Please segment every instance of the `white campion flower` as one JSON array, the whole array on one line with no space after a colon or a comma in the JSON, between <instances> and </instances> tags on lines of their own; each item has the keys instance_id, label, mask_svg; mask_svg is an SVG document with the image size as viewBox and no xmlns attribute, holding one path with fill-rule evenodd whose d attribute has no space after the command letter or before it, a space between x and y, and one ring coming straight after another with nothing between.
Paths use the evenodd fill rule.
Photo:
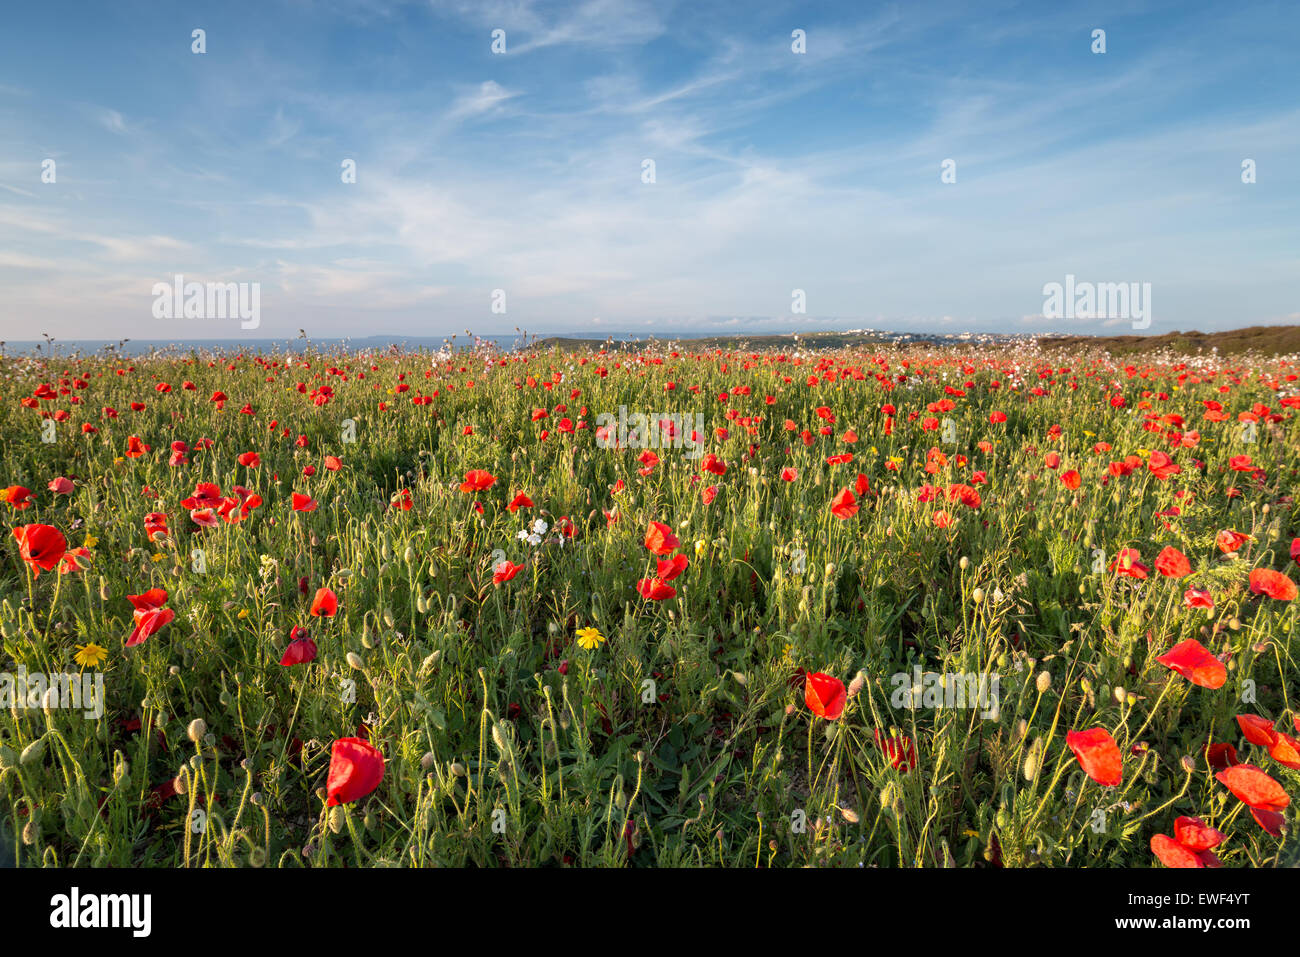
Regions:
<instances>
[{"instance_id":1,"label":"white campion flower","mask_svg":"<svg viewBox=\"0 0 1300 957\"><path fill-rule=\"evenodd\" d=\"M533 532L538 535L543 535L548 531L549 527L548 523L539 517L533 524Z\"/></svg>"}]
</instances>

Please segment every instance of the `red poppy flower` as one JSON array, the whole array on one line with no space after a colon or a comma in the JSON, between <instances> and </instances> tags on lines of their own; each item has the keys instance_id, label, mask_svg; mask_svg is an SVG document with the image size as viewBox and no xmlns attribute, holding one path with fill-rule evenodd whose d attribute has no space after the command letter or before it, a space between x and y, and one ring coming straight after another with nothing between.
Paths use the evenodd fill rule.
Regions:
<instances>
[{"instance_id":1,"label":"red poppy flower","mask_svg":"<svg viewBox=\"0 0 1300 957\"><path fill-rule=\"evenodd\" d=\"M1156 570L1163 576L1178 579L1190 574L1191 568L1189 561L1183 553L1172 546L1168 546L1159 553L1154 563Z\"/></svg>"},{"instance_id":2,"label":"red poppy flower","mask_svg":"<svg viewBox=\"0 0 1300 957\"><path fill-rule=\"evenodd\" d=\"M1281 828L1285 822L1284 815L1277 811L1262 807L1250 807L1251 814L1261 828L1274 837L1282 837Z\"/></svg>"},{"instance_id":3,"label":"red poppy flower","mask_svg":"<svg viewBox=\"0 0 1300 957\"><path fill-rule=\"evenodd\" d=\"M49 571L55 568L67 552L67 542L62 533L55 527L43 524L29 524L12 530L19 547L20 558L28 564L35 577L39 577L40 570Z\"/></svg>"},{"instance_id":4,"label":"red poppy flower","mask_svg":"<svg viewBox=\"0 0 1300 957\"><path fill-rule=\"evenodd\" d=\"M859 509L856 498L847 487L836 494L831 503L831 514L838 519L846 520L856 514Z\"/></svg>"},{"instance_id":5,"label":"red poppy flower","mask_svg":"<svg viewBox=\"0 0 1300 957\"><path fill-rule=\"evenodd\" d=\"M342 463L338 457L332 455L328 455L324 457L323 463L325 468L330 471L336 471L340 470Z\"/></svg>"},{"instance_id":6,"label":"red poppy flower","mask_svg":"<svg viewBox=\"0 0 1300 957\"><path fill-rule=\"evenodd\" d=\"M469 470L465 476L465 480L460 486L460 492L469 493L481 491L490 487L497 481L497 477L484 470Z\"/></svg>"},{"instance_id":7,"label":"red poppy flower","mask_svg":"<svg viewBox=\"0 0 1300 957\"><path fill-rule=\"evenodd\" d=\"M669 559L658 559L657 564L657 578L663 582L668 582L678 577L687 569L689 562L685 555L679 554Z\"/></svg>"},{"instance_id":8,"label":"red poppy flower","mask_svg":"<svg viewBox=\"0 0 1300 957\"><path fill-rule=\"evenodd\" d=\"M89 566L92 553L88 548L80 547L66 552L59 566L59 574L68 574L78 572Z\"/></svg>"},{"instance_id":9,"label":"red poppy flower","mask_svg":"<svg viewBox=\"0 0 1300 957\"><path fill-rule=\"evenodd\" d=\"M1274 811L1284 810L1290 804L1290 799L1279 783L1259 768L1250 764L1239 764L1216 773L1216 779L1223 784L1239 799L1252 808Z\"/></svg>"},{"instance_id":10,"label":"red poppy flower","mask_svg":"<svg viewBox=\"0 0 1300 957\"><path fill-rule=\"evenodd\" d=\"M1225 554L1235 553L1242 545L1251 540L1251 536L1231 530L1220 530L1216 537L1216 546Z\"/></svg>"},{"instance_id":11,"label":"red poppy flower","mask_svg":"<svg viewBox=\"0 0 1300 957\"><path fill-rule=\"evenodd\" d=\"M676 596L676 589L656 577L652 579L643 579L638 582L636 588L645 600L659 601L668 599Z\"/></svg>"},{"instance_id":12,"label":"red poppy flower","mask_svg":"<svg viewBox=\"0 0 1300 957\"><path fill-rule=\"evenodd\" d=\"M1284 574L1270 569L1258 568L1251 571L1249 579L1249 586L1252 593L1266 595L1278 601L1291 601L1296 598L1298 592L1296 583Z\"/></svg>"},{"instance_id":13,"label":"red poppy flower","mask_svg":"<svg viewBox=\"0 0 1300 957\"><path fill-rule=\"evenodd\" d=\"M311 639L305 629L295 626L291 632L289 644L279 664L286 667L313 662L316 658L318 653L317 647Z\"/></svg>"},{"instance_id":14,"label":"red poppy flower","mask_svg":"<svg viewBox=\"0 0 1300 957\"><path fill-rule=\"evenodd\" d=\"M406 511L410 511L413 507L413 500L412 495L409 489L402 489L395 492L390 499L390 508Z\"/></svg>"},{"instance_id":15,"label":"red poppy flower","mask_svg":"<svg viewBox=\"0 0 1300 957\"><path fill-rule=\"evenodd\" d=\"M523 507L533 507L534 503L526 494L520 493L507 505L507 509L512 513Z\"/></svg>"},{"instance_id":16,"label":"red poppy flower","mask_svg":"<svg viewBox=\"0 0 1300 957\"><path fill-rule=\"evenodd\" d=\"M1208 590L1195 588L1188 588L1184 594L1184 606L1188 608L1199 608L1212 610L1214 607L1214 602L1211 594Z\"/></svg>"},{"instance_id":17,"label":"red poppy flower","mask_svg":"<svg viewBox=\"0 0 1300 957\"><path fill-rule=\"evenodd\" d=\"M315 617L332 617L337 613L338 603L337 597L331 589L323 587L317 590L310 609L310 616Z\"/></svg>"},{"instance_id":18,"label":"red poppy flower","mask_svg":"<svg viewBox=\"0 0 1300 957\"><path fill-rule=\"evenodd\" d=\"M175 618L175 613L171 608L159 607L143 609L137 606L133 614L135 627L125 643L128 648L141 644ZM163 590L155 589L150 594ZM166 593L162 592L165 601Z\"/></svg>"},{"instance_id":19,"label":"red poppy flower","mask_svg":"<svg viewBox=\"0 0 1300 957\"><path fill-rule=\"evenodd\" d=\"M32 494L31 489L18 485L12 485L0 491L0 501L6 502L18 510L24 510L31 506L30 498Z\"/></svg>"},{"instance_id":20,"label":"red poppy flower","mask_svg":"<svg viewBox=\"0 0 1300 957\"><path fill-rule=\"evenodd\" d=\"M161 588L153 588L139 595L128 595L127 598L136 611L148 611L160 608L168 601L168 592Z\"/></svg>"},{"instance_id":21,"label":"red poppy flower","mask_svg":"<svg viewBox=\"0 0 1300 957\"><path fill-rule=\"evenodd\" d=\"M327 781L327 806L331 807L356 801L368 795L378 787L384 775L384 759L380 751L367 741L357 738L343 738L335 741L331 750L331 759Z\"/></svg>"},{"instance_id":22,"label":"red poppy flower","mask_svg":"<svg viewBox=\"0 0 1300 957\"><path fill-rule=\"evenodd\" d=\"M239 465L252 468L260 466L260 459L259 454L253 451L249 451L241 454L236 458Z\"/></svg>"},{"instance_id":23,"label":"red poppy flower","mask_svg":"<svg viewBox=\"0 0 1300 957\"><path fill-rule=\"evenodd\" d=\"M907 771L917 766L917 759L915 743L911 737L900 735L883 738L878 728L875 732L876 742L894 769L903 771Z\"/></svg>"},{"instance_id":24,"label":"red poppy flower","mask_svg":"<svg viewBox=\"0 0 1300 957\"><path fill-rule=\"evenodd\" d=\"M1208 851L1219 845L1226 839L1226 835L1214 828L1207 825L1198 817L1179 816L1175 822L1175 839L1181 845L1195 852Z\"/></svg>"},{"instance_id":25,"label":"red poppy flower","mask_svg":"<svg viewBox=\"0 0 1300 957\"><path fill-rule=\"evenodd\" d=\"M1122 765L1120 751L1112 736L1106 729L1100 727L1081 732L1068 731L1066 743L1087 775L1098 784L1109 787L1120 785L1122 778Z\"/></svg>"},{"instance_id":26,"label":"red poppy flower","mask_svg":"<svg viewBox=\"0 0 1300 957\"><path fill-rule=\"evenodd\" d=\"M1247 714L1236 715L1236 720L1244 736L1252 743L1267 748L1271 747L1277 741L1277 733L1274 729L1272 722L1260 716Z\"/></svg>"},{"instance_id":27,"label":"red poppy flower","mask_svg":"<svg viewBox=\"0 0 1300 957\"><path fill-rule=\"evenodd\" d=\"M1151 851L1169 868L1185 868L1220 867L1221 863L1212 850L1226 839L1226 835L1207 825L1200 818L1181 816L1175 820L1174 838L1161 834L1154 835L1150 843Z\"/></svg>"},{"instance_id":28,"label":"red poppy flower","mask_svg":"<svg viewBox=\"0 0 1300 957\"><path fill-rule=\"evenodd\" d=\"M1187 639L1155 659L1195 684L1210 689L1217 689L1225 685L1227 674L1226 667L1195 639Z\"/></svg>"},{"instance_id":29,"label":"red poppy flower","mask_svg":"<svg viewBox=\"0 0 1300 957\"><path fill-rule=\"evenodd\" d=\"M708 505L715 499L718 489L717 485L711 485L702 490L701 497L703 504Z\"/></svg>"},{"instance_id":30,"label":"red poppy flower","mask_svg":"<svg viewBox=\"0 0 1300 957\"><path fill-rule=\"evenodd\" d=\"M1198 868L1206 866L1197 854L1181 845L1173 839L1163 834L1154 834L1150 841L1150 848L1152 852L1166 867L1175 868Z\"/></svg>"},{"instance_id":31,"label":"red poppy flower","mask_svg":"<svg viewBox=\"0 0 1300 957\"><path fill-rule=\"evenodd\" d=\"M1219 771L1240 763L1235 747L1230 743L1213 743L1206 746L1205 753L1207 762L1211 769Z\"/></svg>"},{"instance_id":32,"label":"red poppy flower","mask_svg":"<svg viewBox=\"0 0 1300 957\"><path fill-rule=\"evenodd\" d=\"M847 694L845 686L838 678L819 672L807 674L805 678L805 704L816 715L827 720L837 720L842 714L847 701Z\"/></svg>"},{"instance_id":33,"label":"red poppy flower","mask_svg":"<svg viewBox=\"0 0 1300 957\"><path fill-rule=\"evenodd\" d=\"M493 578L493 583L499 585L514 578L524 565L515 565L508 560L504 560L494 567Z\"/></svg>"},{"instance_id":34,"label":"red poppy flower","mask_svg":"<svg viewBox=\"0 0 1300 957\"><path fill-rule=\"evenodd\" d=\"M780 476L783 481L790 482L795 481L798 477L798 472L795 468L787 467L782 469Z\"/></svg>"},{"instance_id":35,"label":"red poppy flower","mask_svg":"<svg viewBox=\"0 0 1300 957\"><path fill-rule=\"evenodd\" d=\"M181 501L181 506L188 510L217 507L225 500L220 487L213 483L198 483L193 495Z\"/></svg>"},{"instance_id":36,"label":"red poppy flower","mask_svg":"<svg viewBox=\"0 0 1300 957\"><path fill-rule=\"evenodd\" d=\"M307 511L305 512L315 511L319 504L313 499L310 496L295 492L292 496L292 510L296 512Z\"/></svg>"},{"instance_id":37,"label":"red poppy flower","mask_svg":"<svg viewBox=\"0 0 1300 957\"><path fill-rule=\"evenodd\" d=\"M1118 553L1115 559L1111 564L1110 569L1121 575L1144 580L1148 575L1148 567L1140 561L1140 553L1134 548L1123 548Z\"/></svg>"},{"instance_id":38,"label":"red poppy flower","mask_svg":"<svg viewBox=\"0 0 1300 957\"><path fill-rule=\"evenodd\" d=\"M1060 476L1061 481L1069 490L1077 490L1081 484L1081 474L1075 470L1069 470Z\"/></svg>"},{"instance_id":39,"label":"red poppy flower","mask_svg":"<svg viewBox=\"0 0 1300 957\"><path fill-rule=\"evenodd\" d=\"M48 483L48 489L58 494L69 494L73 492L75 488L74 483L69 479L65 477L58 477Z\"/></svg>"},{"instance_id":40,"label":"red poppy flower","mask_svg":"<svg viewBox=\"0 0 1300 957\"><path fill-rule=\"evenodd\" d=\"M1160 451L1154 451L1147 461L1148 468L1155 477L1162 481L1174 475L1181 473L1182 469L1165 453Z\"/></svg>"},{"instance_id":41,"label":"red poppy flower","mask_svg":"<svg viewBox=\"0 0 1300 957\"><path fill-rule=\"evenodd\" d=\"M643 545L654 555L665 555L680 545L680 541L673 533L670 526L652 520L648 525Z\"/></svg>"},{"instance_id":42,"label":"red poppy flower","mask_svg":"<svg viewBox=\"0 0 1300 957\"><path fill-rule=\"evenodd\" d=\"M1297 565L1300 565L1300 537L1298 537L1293 539L1290 548L1290 556Z\"/></svg>"}]
</instances>

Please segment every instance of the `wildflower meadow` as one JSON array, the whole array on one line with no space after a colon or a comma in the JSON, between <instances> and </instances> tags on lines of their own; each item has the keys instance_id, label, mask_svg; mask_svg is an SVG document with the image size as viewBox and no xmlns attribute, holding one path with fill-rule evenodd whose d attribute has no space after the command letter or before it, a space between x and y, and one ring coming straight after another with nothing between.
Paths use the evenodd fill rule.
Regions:
<instances>
[{"instance_id":1,"label":"wildflower meadow","mask_svg":"<svg viewBox=\"0 0 1300 957\"><path fill-rule=\"evenodd\" d=\"M1286 867L1300 863L1291 795L1300 793L1300 686L1295 634L1300 533L1295 517L1300 366L1294 358L1046 349L1029 340L1009 345L830 349L665 347L441 351L197 351L6 356L0 363L0 507L8 524L0 573L0 850L12 865L133 868L518 867Z\"/></svg>"}]
</instances>

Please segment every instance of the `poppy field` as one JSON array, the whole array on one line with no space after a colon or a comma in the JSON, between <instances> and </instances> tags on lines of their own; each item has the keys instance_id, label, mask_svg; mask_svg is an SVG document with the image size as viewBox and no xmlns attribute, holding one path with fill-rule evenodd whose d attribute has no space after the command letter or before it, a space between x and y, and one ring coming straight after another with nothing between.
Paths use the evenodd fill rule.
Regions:
<instances>
[{"instance_id":1,"label":"poppy field","mask_svg":"<svg viewBox=\"0 0 1300 957\"><path fill-rule=\"evenodd\" d=\"M1299 864L1292 797L1300 792L1300 669L1295 658L1300 527L1295 519L1300 367L1293 358L1047 350L1029 341L999 347L838 349L587 350L185 353L0 358L0 508L8 521L0 577L0 854L14 866L185 867L1284 867Z\"/></svg>"}]
</instances>

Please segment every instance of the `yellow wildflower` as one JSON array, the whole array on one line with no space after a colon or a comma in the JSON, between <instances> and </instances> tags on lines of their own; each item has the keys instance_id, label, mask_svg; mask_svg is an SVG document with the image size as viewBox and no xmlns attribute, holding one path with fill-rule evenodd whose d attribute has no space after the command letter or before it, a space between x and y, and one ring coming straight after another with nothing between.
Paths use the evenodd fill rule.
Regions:
<instances>
[{"instance_id":1,"label":"yellow wildflower","mask_svg":"<svg viewBox=\"0 0 1300 957\"><path fill-rule=\"evenodd\" d=\"M84 645L78 645L74 661L80 666L93 668L97 667L107 659L107 649L91 642Z\"/></svg>"}]
</instances>

